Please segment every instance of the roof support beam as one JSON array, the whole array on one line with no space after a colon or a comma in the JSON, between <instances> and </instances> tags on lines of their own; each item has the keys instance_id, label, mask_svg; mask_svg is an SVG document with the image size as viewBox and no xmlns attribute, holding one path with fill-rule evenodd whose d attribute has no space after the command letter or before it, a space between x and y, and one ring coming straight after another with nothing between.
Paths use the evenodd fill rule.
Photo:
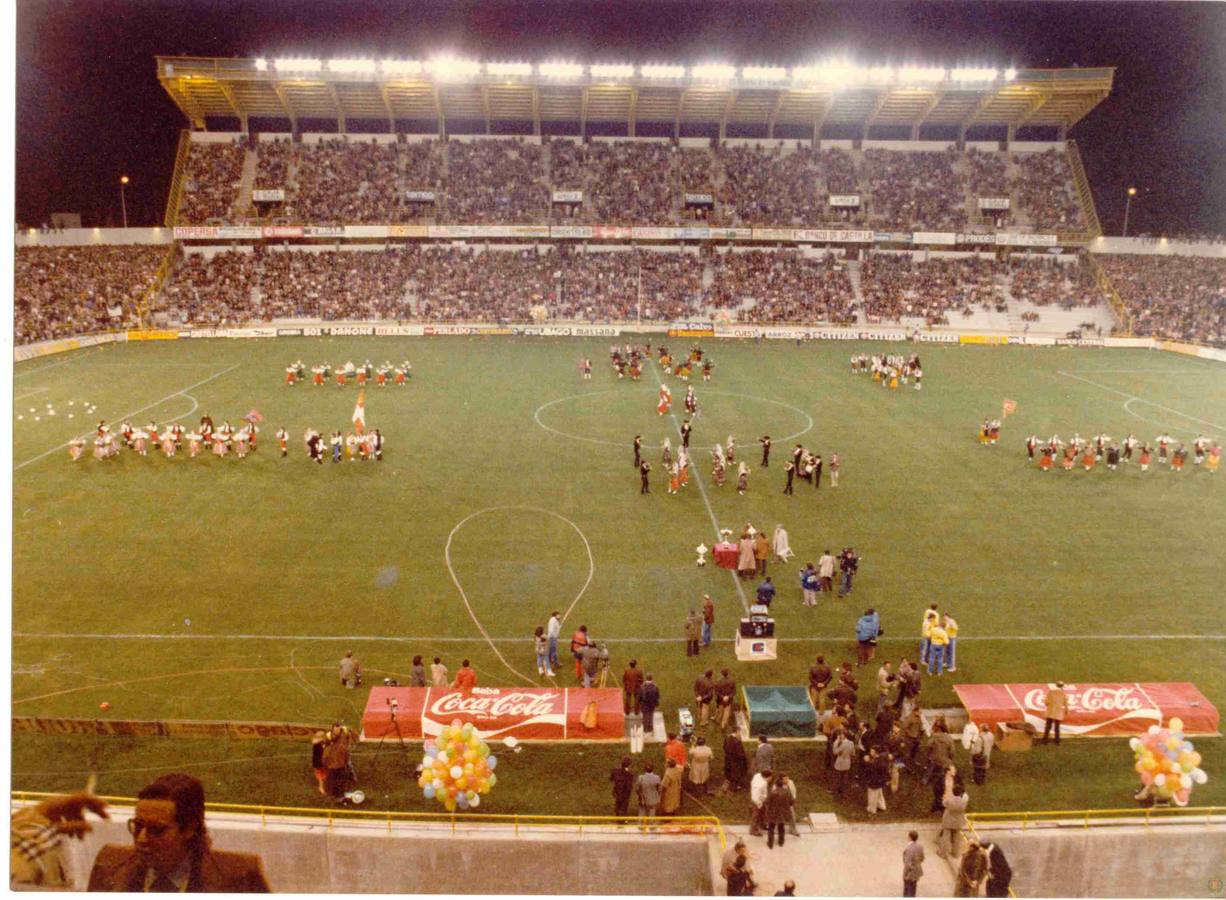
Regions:
<instances>
[{"instance_id":1,"label":"roof support beam","mask_svg":"<svg viewBox=\"0 0 1226 900\"><path fill-rule=\"evenodd\" d=\"M736 90L730 89L721 115L719 130L719 140L721 144L725 141L727 123L735 104L737 97Z\"/></svg>"},{"instance_id":2,"label":"roof support beam","mask_svg":"<svg viewBox=\"0 0 1226 900\"><path fill-rule=\"evenodd\" d=\"M814 119L813 125L812 148L816 150L820 145L820 134L825 121L828 117L833 108L834 102L834 98L833 94L828 94L825 98Z\"/></svg>"},{"instance_id":3,"label":"roof support beam","mask_svg":"<svg viewBox=\"0 0 1226 900\"><path fill-rule=\"evenodd\" d=\"M272 86L281 104L286 117L288 118L291 124L291 130L295 135L297 132L297 117L295 111L283 86L278 82L273 82Z\"/></svg>"},{"instance_id":4,"label":"roof support beam","mask_svg":"<svg viewBox=\"0 0 1226 900\"><path fill-rule=\"evenodd\" d=\"M391 102L388 94L386 84L381 82L378 86L379 93L387 116L389 127L389 133L395 133L396 129L395 124L395 117Z\"/></svg>"},{"instance_id":5,"label":"roof support beam","mask_svg":"<svg viewBox=\"0 0 1226 900\"><path fill-rule=\"evenodd\" d=\"M540 136L542 127L540 109L541 109L540 92L540 88L534 85L532 88L532 108L533 130L534 135Z\"/></svg>"},{"instance_id":6,"label":"roof support beam","mask_svg":"<svg viewBox=\"0 0 1226 900\"><path fill-rule=\"evenodd\" d=\"M339 133L347 133L347 123L345 114L337 91L334 84L330 81L324 83L328 93L334 105Z\"/></svg>"},{"instance_id":7,"label":"roof support beam","mask_svg":"<svg viewBox=\"0 0 1226 900\"><path fill-rule=\"evenodd\" d=\"M874 103L873 108L867 116L864 123L862 134L862 139L868 139L869 131L871 127L889 99L890 93L889 88L884 88L879 93Z\"/></svg>"},{"instance_id":8,"label":"roof support beam","mask_svg":"<svg viewBox=\"0 0 1226 900\"><path fill-rule=\"evenodd\" d=\"M628 116L628 137L636 137L636 121L637 111L638 89L632 87L631 92Z\"/></svg>"},{"instance_id":9,"label":"roof support beam","mask_svg":"<svg viewBox=\"0 0 1226 900\"><path fill-rule=\"evenodd\" d=\"M678 98L674 123L674 130L673 135L674 139L679 139L680 135L680 124L685 101L687 96L687 90L682 88Z\"/></svg>"},{"instance_id":10,"label":"roof support beam","mask_svg":"<svg viewBox=\"0 0 1226 900\"><path fill-rule=\"evenodd\" d=\"M580 111L580 136L583 140L586 136L586 126L589 98L589 89L587 85L581 86Z\"/></svg>"},{"instance_id":11,"label":"roof support beam","mask_svg":"<svg viewBox=\"0 0 1226 900\"><path fill-rule=\"evenodd\" d=\"M437 84L431 84L432 96L434 101L438 126L438 133L441 140L446 140L446 122L442 106L440 93Z\"/></svg>"},{"instance_id":12,"label":"roof support beam","mask_svg":"<svg viewBox=\"0 0 1226 900\"><path fill-rule=\"evenodd\" d=\"M935 91L927 103L924 110L912 125L911 132L911 140L916 141L919 139L919 135L922 125L940 103L944 97L945 91Z\"/></svg>"},{"instance_id":13,"label":"roof support beam","mask_svg":"<svg viewBox=\"0 0 1226 900\"><path fill-rule=\"evenodd\" d=\"M198 106L194 103L186 92L179 87L177 83L167 80L164 84L167 90L188 118L193 128L202 130L206 128L205 118L199 111Z\"/></svg>"},{"instance_id":14,"label":"roof support beam","mask_svg":"<svg viewBox=\"0 0 1226 900\"><path fill-rule=\"evenodd\" d=\"M487 136L491 135L491 112L488 89L488 85L482 84L480 90L486 131L485 132Z\"/></svg>"},{"instance_id":15,"label":"roof support beam","mask_svg":"<svg viewBox=\"0 0 1226 900\"><path fill-rule=\"evenodd\" d=\"M234 112L235 116L240 120L241 126L240 130L244 133L248 133L248 116L237 101L229 84L224 80L219 79L217 83L220 91L226 99Z\"/></svg>"},{"instance_id":16,"label":"roof support beam","mask_svg":"<svg viewBox=\"0 0 1226 900\"><path fill-rule=\"evenodd\" d=\"M775 125L778 117L782 109L787 95L785 91L777 92L774 104L768 118L768 138L773 140Z\"/></svg>"}]
</instances>

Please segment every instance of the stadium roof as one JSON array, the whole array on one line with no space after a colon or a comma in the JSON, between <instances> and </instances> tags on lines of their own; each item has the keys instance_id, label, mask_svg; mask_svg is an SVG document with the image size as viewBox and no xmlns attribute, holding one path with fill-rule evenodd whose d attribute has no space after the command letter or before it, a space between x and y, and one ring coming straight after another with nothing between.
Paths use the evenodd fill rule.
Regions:
<instances>
[{"instance_id":1,"label":"stadium roof","mask_svg":"<svg viewBox=\"0 0 1226 900\"><path fill-rule=\"evenodd\" d=\"M771 135L776 125L801 126L819 131L824 126L955 126L1047 127L1068 130L1111 93L1114 68L993 70L893 69L783 69L715 67L604 67L576 65L385 62L366 60L278 60L158 56L159 82L195 128L204 129L210 117L248 118L332 119L346 132L348 119L437 121L441 133L447 120L493 123L530 121L538 133L543 122L573 122L583 131L590 122L625 122L631 135L637 125L719 125L721 136L728 125L765 127Z\"/></svg>"}]
</instances>

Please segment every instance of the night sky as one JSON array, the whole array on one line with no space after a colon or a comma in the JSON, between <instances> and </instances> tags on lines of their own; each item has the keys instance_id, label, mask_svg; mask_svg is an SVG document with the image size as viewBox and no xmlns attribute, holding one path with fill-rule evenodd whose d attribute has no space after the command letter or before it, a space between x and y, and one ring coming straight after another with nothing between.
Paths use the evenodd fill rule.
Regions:
<instances>
[{"instance_id":1,"label":"night sky","mask_svg":"<svg viewBox=\"0 0 1226 900\"><path fill-rule=\"evenodd\" d=\"M249 56L390 56L420 58L444 51L486 59L609 61L794 65L841 53L867 65L913 61L929 64L1034 67L1117 67L1112 96L1070 132L1082 151L1105 232L1119 234L1127 185L1140 189L1131 211L1129 233L1226 232L1226 3L951 2L925 3L715 2L567 2L559 0L528 2L409 2L130 0L18 0L16 45L16 216L24 224L41 224L52 211L80 211L85 224L119 224L118 178L126 172L129 224L161 224L179 129L187 123L156 80L154 55Z\"/></svg>"}]
</instances>

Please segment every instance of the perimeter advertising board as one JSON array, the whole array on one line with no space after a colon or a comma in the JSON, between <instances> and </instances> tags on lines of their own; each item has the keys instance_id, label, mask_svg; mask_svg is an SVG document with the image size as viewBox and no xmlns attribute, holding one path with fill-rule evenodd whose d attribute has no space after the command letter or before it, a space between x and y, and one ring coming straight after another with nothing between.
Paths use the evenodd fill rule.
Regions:
<instances>
[{"instance_id":1,"label":"perimeter advertising board","mask_svg":"<svg viewBox=\"0 0 1226 900\"><path fill-rule=\"evenodd\" d=\"M1185 734L1216 735L1219 727L1219 711L1190 683L1083 683L1065 685L1067 710L1061 725L1062 736L1124 736L1144 733L1152 725L1163 725L1172 717L1182 718ZM1025 722L1040 730L1044 727L1046 715L1045 699L1051 684L1022 683L1018 684L973 684L955 685L955 690L973 722L994 727L998 724Z\"/></svg>"},{"instance_id":2,"label":"perimeter advertising board","mask_svg":"<svg viewBox=\"0 0 1226 900\"><path fill-rule=\"evenodd\" d=\"M509 737L530 741L625 740L625 728L621 692L617 689L475 687L468 693L446 688L394 687L377 686L372 688L363 717L362 740L371 740L400 736L410 741L438 736L442 728L455 722L470 723L483 740L504 740Z\"/></svg>"}]
</instances>

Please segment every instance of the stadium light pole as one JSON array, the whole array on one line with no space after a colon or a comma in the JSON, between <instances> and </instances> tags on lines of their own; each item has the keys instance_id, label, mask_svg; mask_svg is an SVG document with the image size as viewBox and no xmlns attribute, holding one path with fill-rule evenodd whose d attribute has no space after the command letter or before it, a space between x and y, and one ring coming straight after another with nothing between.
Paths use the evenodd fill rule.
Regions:
<instances>
[{"instance_id":1,"label":"stadium light pole","mask_svg":"<svg viewBox=\"0 0 1226 900\"><path fill-rule=\"evenodd\" d=\"M129 177L123 174L120 179L121 195L121 205L123 226L125 229L129 226L127 225L125 187L129 182Z\"/></svg>"},{"instance_id":2,"label":"stadium light pole","mask_svg":"<svg viewBox=\"0 0 1226 900\"><path fill-rule=\"evenodd\" d=\"M1123 231L1122 236L1127 238L1130 207L1133 198L1137 192L1136 188L1130 186L1127 190L1127 195L1125 213L1123 225Z\"/></svg>"}]
</instances>

